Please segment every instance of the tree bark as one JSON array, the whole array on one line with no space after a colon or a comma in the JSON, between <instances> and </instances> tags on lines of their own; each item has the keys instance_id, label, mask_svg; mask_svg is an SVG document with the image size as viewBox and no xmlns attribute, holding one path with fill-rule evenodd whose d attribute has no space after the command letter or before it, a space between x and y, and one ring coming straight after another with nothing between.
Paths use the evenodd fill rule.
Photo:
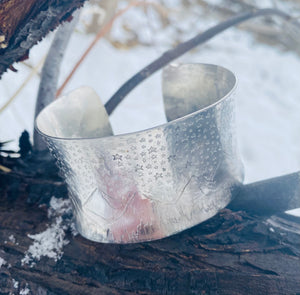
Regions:
<instances>
[{"instance_id":1,"label":"tree bark","mask_svg":"<svg viewBox=\"0 0 300 295\"><path fill-rule=\"evenodd\" d=\"M62 22L68 20L71 16L74 10L82 6L85 0L64 0L60 1L52 0L0 0L0 77L10 67L11 67L14 62L22 60L28 56L30 48L41 40L48 32L53 30Z\"/></svg>"},{"instance_id":2,"label":"tree bark","mask_svg":"<svg viewBox=\"0 0 300 295\"><path fill-rule=\"evenodd\" d=\"M57 175L57 170L51 161L39 156L27 160L0 158L0 164L12 170L10 172L0 172L0 256L6 262L0 269L0 294L19 294L21 289L28 288L32 294L179 294L300 294L300 232L299 219L286 216L260 217L252 215L244 211L233 211L225 209L208 221L176 235L158 241L126 245L102 244L89 241L79 235L73 236L70 230L66 230L66 237L70 243L63 248L64 253L61 259L54 261L53 259L44 257L33 266L21 263L32 241L28 236L45 230L50 222L47 213L50 198L54 195L58 198L67 198L66 186ZM19 282L18 287L14 287L15 281ZM10 239L13 234L14 240Z\"/></svg>"}]
</instances>

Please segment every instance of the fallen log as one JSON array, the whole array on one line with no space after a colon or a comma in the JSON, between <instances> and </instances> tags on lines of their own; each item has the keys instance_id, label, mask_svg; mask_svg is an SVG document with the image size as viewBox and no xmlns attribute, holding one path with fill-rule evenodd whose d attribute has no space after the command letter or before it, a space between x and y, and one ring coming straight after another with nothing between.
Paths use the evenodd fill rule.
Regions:
<instances>
[{"instance_id":1,"label":"fallen log","mask_svg":"<svg viewBox=\"0 0 300 295\"><path fill-rule=\"evenodd\" d=\"M0 164L11 172L0 171L0 265L0 294L17 294L28 289L28 294L273 294L296 294L300 292L300 230L299 219L284 214L270 217L255 215L245 211L233 211L225 209L208 221L174 236L153 242L125 245L103 244L88 241L79 235L75 235L70 224L70 210L64 210L59 216L59 209L52 204L51 198L61 202L67 197L66 187L57 174L56 168L47 156L38 155L25 160L0 157ZM50 234L56 231L56 238L61 247L61 252L48 248L53 238ZM33 253L46 245L49 253L38 256ZM45 233L46 241L41 239L40 233ZM37 246L33 252L33 245Z\"/></svg>"}]
</instances>

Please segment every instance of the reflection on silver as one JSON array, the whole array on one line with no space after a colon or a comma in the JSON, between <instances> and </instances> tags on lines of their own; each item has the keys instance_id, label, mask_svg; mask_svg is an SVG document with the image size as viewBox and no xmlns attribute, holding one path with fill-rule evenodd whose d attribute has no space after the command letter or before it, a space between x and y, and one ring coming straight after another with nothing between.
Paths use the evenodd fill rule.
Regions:
<instances>
[{"instance_id":1,"label":"reflection on silver","mask_svg":"<svg viewBox=\"0 0 300 295\"><path fill-rule=\"evenodd\" d=\"M168 67L163 73L163 93L166 113L169 123L135 133L113 136L106 112L96 94L89 88L80 88L54 102L43 110L37 118L36 127L46 140L68 185L74 209L74 213L78 231L85 237L94 241L110 243L131 243L159 239L173 234L195 225L213 216L230 202L234 188L240 185L243 179L243 168L237 152L234 117L235 102L232 93L236 85L235 76L229 71L219 66L202 64L186 64Z\"/></svg>"}]
</instances>

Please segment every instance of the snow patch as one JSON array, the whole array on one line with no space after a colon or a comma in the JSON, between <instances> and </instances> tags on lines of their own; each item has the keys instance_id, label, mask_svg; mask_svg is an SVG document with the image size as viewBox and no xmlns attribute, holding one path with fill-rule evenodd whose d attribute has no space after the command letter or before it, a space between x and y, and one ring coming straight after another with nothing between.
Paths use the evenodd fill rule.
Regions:
<instances>
[{"instance_id":1,"label":"snow patch","mask_svg":"<svg viewBox=\"0 0 300 295\"><path fill-rule=\"evenodd\" d=\"M9 241L11 241L13 243L17 242L16 241L15 237L12 235L9 236Z\"/></svg>"},{"instance_id":2,"label":"snow patch","mask_svg":"<svg viewBox=\"0 0 300 295\"><path fill-rule=\"evenodd\" d=\"M18 241L17 243L15 236L14 238L14 235L10 235L8 239L9 239L10 242L16 245L19 245ZM7 242L8 241L5 241L5 245Z\"/></svg>"},{"instance_id":3,"label":"snow patch","mask_svg":"<svg viewBox=\"0 0 300 295\"><path fill-rule=\"evenodd\" d=\"M21 289L19 293L21 295L28 295L30 291L30 288L29 290L27 283L25 287L26 288Z\"/></svg>"},{"instance_id":4,"label":"snow patch","mask_svg":"<svg viewBox=\"0 0 300 295\"><path fill-rule=\"evenodd\" d=\"M300 216L300 208L296 208L298 209L294 209L292 210L286 211L286 213L294 216Z\"/></svg>"},{"instance_id":5,"label":"snow patch","mask_svg":"<svg viewBox=\"0 0 300 295\"><path fill-rule=\"evenodd\" d=\"M33 243L26 252L24 257L21 261L23 265L28 263L32 267L43 257L47 257L55 260L56 261L60 259L63 255L63 249L69 242L66 238L66 231L70 230L72 233L75 232L71 214L72 210L70 200L61 199L52 197L48 211L48 218L52 221L49 227L44 231L40 233L31 235L30 233L28 237L32 239Z\"/></svg>"},{"instance_id":6,"label":"snow patch","mask_svg":"<svg viewBox=\"0 0 300 295\"><path fill-rule=\"evenodd\" d=\"M31 263L34 260L40 260L44 256L54 259L56 261L62 257L63 253L62 248L70 242L65 239L65 230L68 228L63 224L63 220L61 217L57 217L54 223L48 228L43 232L33 235L28 235L28 237L34 240L33 244L29 248L25 256L22 260L22 265Z\"/></svg>"},{"instance_id":7,"label":"snow patch","mask_svg":"<svg viewBox=\"0 0 300 295\"><path fill-rule=\"evenodd\" d=\"M13 286L16 290L19 286L19 282L14 279L13 280L12 278Z\"/></svg>"},{"instance_id":8,"label":"snow patch","mask_svg":"<svg viewBox=\"0 0 300 295\"><path fill-rule=\"evenodd\" d=\"M8 263L4 260L4 259L0 257L0 268L6 264Z\"/></svg>"},{"instance_id":9,"label":"snow patch","mask_svg":"<svg viewBox=\"0 0 300 295\"><path fill-rule=\"evenodd\" d=\"M48 210L48 218L62 216L62 215L71 214L72 210L71 204L69 199L64 199L52 197L50 201L50 207Z\"/></svg>"}]
</instances>

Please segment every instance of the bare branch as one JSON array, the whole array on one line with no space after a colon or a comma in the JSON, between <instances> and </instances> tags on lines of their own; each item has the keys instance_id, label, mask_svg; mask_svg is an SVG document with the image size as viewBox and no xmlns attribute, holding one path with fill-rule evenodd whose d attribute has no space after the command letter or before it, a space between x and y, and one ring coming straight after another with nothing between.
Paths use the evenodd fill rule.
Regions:
<instances>
[{"instance_id":1,"label":"bare branch","mask_svg":"<svg viewBox=\"0 0 300 295\"><path fill-rule=\"evenodd\" d=\"M171 62L200 44L202 44L211 39L215 36L231 27L239 24L256 17L270 15L275 15L280 17L287 21L294 20L291 16L277 9L268 8L266 9L257 9L250 12L239 14L225 21L220 23L204 32L197 35L193 38L187 41L180 44L176 47L166 52L160 57L151 63L124 83L110 99L105 105L108 114L110 115L124 98L130 92L143 81L150 76ZM298 22L297 25L300 27Z\"/></svg>"},{"instance_id":2,"label":"bare branch","mask_svg":"<svg viewBox=\"0 0 300 295\"><path fill-rule=\"evenodd\" d=\"M50 48L43 67L42 70L41 79L36 103L35 114L35 119L42 109L53 101L55 97L60 69L60 65L66 48L70 39L72 33L76 24L77 24L79 17L79 12L75 12L74 16L72 21L68 23L64 23L58 30L56 33L53 41ZM40 134L34 129L34 149L38 151L46 150L47 148L45 143Z\"/></svg>"}]
</instances>

